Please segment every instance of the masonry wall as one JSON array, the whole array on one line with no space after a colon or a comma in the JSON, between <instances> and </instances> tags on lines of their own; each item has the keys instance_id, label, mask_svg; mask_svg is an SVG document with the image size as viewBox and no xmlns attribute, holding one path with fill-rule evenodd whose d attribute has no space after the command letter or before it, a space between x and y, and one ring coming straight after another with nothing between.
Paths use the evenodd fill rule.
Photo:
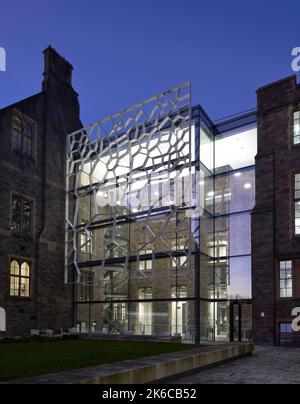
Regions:
<instances>
[{"instance_id":1,"label":"masonry wall","mask_svg":"<svg viewBox=\"0 0 300 404\"><path fill-rule=\"evenodd\" d=\"M300 87L296 83L296 78L293 76L260 89L257 91L258 102L258 153L256 159L256 204L252 216L252 251L253 293L253 322L255 339L257 343L270 344L279 344L279 323L292 323L291 308L300 306L300 295L294 290L294 299L280 299L279 286L279 261L284 260L294 260L300 257L300 239L294 235L294 174L300 173L300 147L293 145L293 113L300 108ZM297 270L294 274L294 285L300 276Z\"/></svg>"},{"instance_id":2,"label":"masonry wall","mask_svg":"<svg viewBox=\"0 0 300 404\"><path fill-rule=\"evenodd\" d=\"M32 328L42 329L49 328L53 329L66 328L72 325L72 293L71 286L64 286L64 228L65 206L65 169L66 135L82 126L79 117L79 107L77 94L72 87L71 80L72 66L53 49L49 47L45 52L45 68L42 92L32 97L0 110L0 278L0 307L4 307L7 313L7 335L17 335L28 334ZM20 194L33 201L33 229L31 238L22 238L14 236L11 231L11 203L12 193ZM32 159L16 153L12 147L12 121L15 114L26 117L34 122L36 130L34 134L34 153ZM20 298L10 297L10 261L15 258L31 262L30 298Z\"/></svg>"}]
</instances>

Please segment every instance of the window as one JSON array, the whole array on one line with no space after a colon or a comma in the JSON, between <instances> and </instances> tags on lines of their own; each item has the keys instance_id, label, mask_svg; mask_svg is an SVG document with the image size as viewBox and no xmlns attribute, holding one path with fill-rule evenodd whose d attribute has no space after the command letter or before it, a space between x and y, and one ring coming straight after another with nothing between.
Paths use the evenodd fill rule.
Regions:
<instances>
[{"instance_id":1,"label":"window","mask_svg":"<svg viewBox=\"0 0 300 404\"><path fill-rule=\"evenodd\" d=\"M300 144L300 111L296 111L298 112L294 112L294 121L293 136L294 144Z\"/></svg>"},{"instance_id":2,"label":"window","mask_svg":"<svg viewBox=\"0 0 300 404\"><path fill-rule=\"evenodd\" d=\"M232 198L232 192L231 188L227 188L220 190L216 191L215 196L215 204L219 204L223 203L230 202Z\"/></svg>"},{"instance_id":3,"label":"window","mask_svg":"<svg viewBox=\"0 0 300 404\"><path fill-rule=\"evenodd\" d=\"M293 296L293 270L292 261L283 261L281 262L280 263L280 298L292 298Z\"/></svg>"},{"instance_id":4,"label":"window","mask_svg":"<svg viewBox=\"0 0 300 404\"><path fill-rule=\"evenodd\" d=\"M212 240L208 241L208 255L212 258L218 258L218 262L225 262L227 261L223 259L228 256L228 232L217 232L216 231L215 236L212 236Z\"/></svg>"},{"instance_id":5,"label":"window","mask_svg":"<svg viewBox=\"0 0 300 404\"><path fill-rule=\"evenodd\" d=\"M113 306L113 320L116 322L124 322L126 319L127 312L126 307L126 303L114 303Z\"/></svg>"},{"instance_id":6,"label":"window","mask_svg":"<svg viewBox=\"0 0 300 404\"><path fill-rule=\"evenodd\" d=\"M78 300L81 301L88 301L93 300L93 292L94 278L94 274L90 272L83 272L81 282L78 286Z\"/></svg>"},{"instance_id":7,"label":"window","mask_svg":"<svg viewBox=\"0 0 300 404\"><path fill-rule=\"evenodd\" d=\"M173 301L171 307L171 331L172 335L178 334L182 335L187 333L187 321L188 317L187 302L185 301ZM172 299L182 299L187 298L187 286L180 286L178 287L172 287Z\"/></svg>"},{"instance_id":8,"label":"window","mask_svg":"<svg viewBox=\"0 0 300 404\"><path fill-rule=\"evenodd\" d=\"M281 323L280 326L280 333L285 334L291 334L293 332L292 328L292 324L290 323Z\"/></svg>"},{"instance_id":9,"label":"window","mask_svg":"<svg viewBox=\"0 0 300 404\"><path fill-rule=\"evenodd\" d=\"M123 257L127 254L129 246L128 233L125 226L116 226L115 233L113 229L109 228L105 230L104 235L104 241L105 255L106 259L111 259L116 258ZM95 234L93 234L93 231L90 231L91 241L90 248L92 253L95 252L97 246L96 243Z\"/></svg>"},{"instance_id":10,"label":"window","mask_svg":"<svg viewBox=\"0 0 300 404\"><path fill-rule=\"evenodd\" d=\"M173 270L180 269L178 270L187 269L187 267L188 261L187 256L183 256L179 257L173 257L172 260L172 268Z\"/></svg>"},{"instance_id":11,"label":"window","mask_svg":"<svg viewBox=\"0 0 300 404\"><path fill-rule=\"evenodd\" d=\"M208 192L206 195L206 200L205 198L206 204L206 206L210 206L214 204L215 202L215 205L219 205L228 202L230 202L232 198L232 192L231 188L226 188L224 189L217 190L214 192ZM216 208L219 209L220 209L220 207Z\"/></svg>"},{"instance_id":12,"label":"window","mask_svg":"<svg viewBox=\"0 0 300 404\"><path fill-rule=\"evenodd\" d=\"M31 237L32 233L32 202L21 196L13 194L12 199L12 208L11 229L13 234L24 237Z\"/></svg>"},{"instance_id":13,"label":"window","mask_svg":"<svg viewBox=\"0 0 300 404\"><path fill-rule=\"evenodd\" d=\"M10 266L10 296L15 297L30 297L30 264L27 262L21 262L16 260L12 260Z\"/></svg>"},{"instance_id":14,"label":"window","mask_svg":"<svg viewBox=\"0 0 300 404\"><path fill-rule=\"evenodd\" d=\"M146 260L140 261L139 266L139 270L142 271L152 271L153 264L152 259L150 260ZM151 255L153 254L153 250L149 248L145 249L140 251L140 256L147 255Z\"/></svg>"},{"instance_id":15,"label":"window","mask_svg":"<svg viewBox=\"0 0 300 404\"><path fill-rule=\"evenodd\" d=\"M25 119L21 119L18 115L18 117L14 117L13 121L12 136L12 146L13 150L24 155L28 157L32 157L33 153L33 126L30 122Z\"/></svg>"},{"instance_id":16,"label":"window","mask_svg":"<svg viewBox=\"0 0 300 404\"><path fill-rule=\"evenodd\" d=\"M294 199L295 221L295 233L296 235L300 235L300 174L296 174L295 176L294 195Z\"/></svg>"},{"instance_id":17,"label":"window","mask_svg":"<svg viewBox=\"0 0 300 404\"><path fill-rule=\"evenodd\" d=\"M87 323L84 321L80 322L78 322L77 325L77 332L80 333L87 333L88 331L87 327Z\"/></svg>"},{"instance_id":18,"label":"window","mask_svg":"<svg viewBox=\"0 0 300 404\"><path fill-rule=\"evenodd\" d=\"M280 323L279 327L280 329L280 333L279 337L280 345L291 345L293 341L293 335L292 324L290 323Z\"/></svg>"},{"instance_id":19,"label":"window","mask_svg":"<svg viewBox=\"0 0 300 404\"><path fill-rule=\"evenodd\" d=\"M147 335L151 335L152 333L152 303L150 302L140 302L138 306L138 331L137 329L138 334ZM144 288L139 290L139 299L144 300L151 300L152 298L152 289L150 288Z\"/></svg>"},{"instance_id":20,"label":"window","mask_svg":"<svg viewBox=\"0 0 300 404\"><path fill-rule=\"evenodd\" d=\"M226 188L228 189L224 189L223 198L224 198L224 202L230 202L232 197L232 192L231 188Z\"/></svg>"},{"instance_id":21,"label":"window","mask_svg":"<svg viewBox=\"0 0 300 404\"><path fill-rule=\"evenodd\" d=\"M187 250L187 247L188 241L182 238L177 238L179 239L175 239L171 240L172 250L173 251L183 251Z\"/></svg>"},{"instance_id":22,"label":"window","mask_svg":"<svg viewBox=\"0 0 300 404\"><path fill-rule=\"evenodd\" d=\"M80 235L80 249L82 253L91 254L92 254L93 250L93 235L92 231L85 229Z\"/></svg>"}]
</instances>

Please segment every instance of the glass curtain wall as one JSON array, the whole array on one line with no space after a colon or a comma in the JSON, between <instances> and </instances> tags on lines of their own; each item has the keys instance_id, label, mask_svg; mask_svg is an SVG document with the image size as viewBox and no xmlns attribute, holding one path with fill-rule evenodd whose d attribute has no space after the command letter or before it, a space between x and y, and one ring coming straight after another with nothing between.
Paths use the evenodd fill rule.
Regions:
<instances>
[{"instance_id":1,"label":"glass curtain wall","mask_svg":"<svg viewBox=\"0 0 300 404\"><path fill-rule=\"evenodd\" d=\"M231 123L237 127L215 135L215 178L214 201L215 226L214 231L214 243L210 242L211 253L214 257L215 285L215 339L221 341L230 338L234 340L250 338L252 326L251 319L251 213L255 203L255 158L257 150L257 135L255 122L239 127L239 121ZM253 122L256 119L252 115Z\"/></svg>"},{"instance_id":2,"label":"glass curtain wall","mask_svg":"<svg viewBox=\"0 0 300 404\"><path fill-rule=\"evenodd\" d=\"M94 332L104 335L139 335L160 337L179 336L186 342L199 342L199 331L198 276L201 264L195 257L199 250L199 226L194 216L198 203L197 197L200 186L197 182L195 145L199 124L196 117L191 121L190 108L189 85L185 85L170 91L72 135L68 169L69 187L67 234L68 245L67 266L67 275L75 269L75 321L80 332ZM103 139L99 134L103 129L111 135ZM97 140L93 140L91 134L96 132ZM193 232L194 221L198 230ZM124 125L130 125L125 133Z\"/></svg>"},{"instance_id":3,"label":"glass curtain wall","mask_svg":"<svg viewBox=\"0 0 300 404\"><path fill-rule=\"evenodd\" d=\"M169 144L175 146L176 141L167 131L160 133L161 137L157 144L159 150L154 158L160 168L155 170L148 160L144 170L128 171L128 147L135 148L134 144L124 145L123 152L118 157L117 172L107 175L108 168L115 163L105 157L97 160L89 159L76 177L79 182L80 199L76 209L73 205L73 183L69 184L69 222L77 208L77 224L76 228L77 258L81 273L80 282L76 283L74 303L75 322L80 332L89 332L107 335L181 336L183 342L222 341L247 336L251 327L251 234L250 214L254 205L255 179L254 158L256 154L256 128L255 123L240 126L238 121L227 127L214 126L201 108L193 108L190 147L184 148L184 140L182 144L182 164L177 164L173 171L163 164L162 157ZM149 142L144 150L145 156L151 148ZM68 267L72 267L71 254L68 255ZM240 316L243 320L236 324L233 320ZM189 154L190 162L184 159ZM73 234L73 229L67 231Z\"/></svg>"}]
</instances>

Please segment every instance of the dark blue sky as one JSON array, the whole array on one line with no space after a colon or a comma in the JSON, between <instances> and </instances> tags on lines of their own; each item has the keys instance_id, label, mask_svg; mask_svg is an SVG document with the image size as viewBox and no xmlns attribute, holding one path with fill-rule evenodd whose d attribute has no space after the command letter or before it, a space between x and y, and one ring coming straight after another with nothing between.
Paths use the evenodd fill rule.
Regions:
<instances>
[{"instance_id":1,"label":"dark blue sky","mask_svg":"<svg viewBox=\"0 0 300 404\"><path fill-rule=\"evenodd\" d=\"M193 86L193 104L201 103L210 115L215 119L255 107L255 91L259 86L291 74L291 49L300 45L300 0L203 1L199 0L50 0L2 0L0 15L0 47L6 47L8 68L6 73L0 73L0 108L39 91L43 70L42 50L50 43L74 65L74 86L80 95L82 121L86 123L92 122L183 82L190 80Z\"/></svg>"}]
</instances>

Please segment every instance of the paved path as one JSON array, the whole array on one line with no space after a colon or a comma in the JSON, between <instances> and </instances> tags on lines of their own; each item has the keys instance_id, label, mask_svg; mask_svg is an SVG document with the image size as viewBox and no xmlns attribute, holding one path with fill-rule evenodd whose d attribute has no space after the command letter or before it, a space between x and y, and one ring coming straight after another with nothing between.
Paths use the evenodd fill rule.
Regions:
<instances>
[{"instance_id":1,"label":"paved path","mask_svg":"<svg viewBox=\"0 0 300 404\"><path fill-rule=\"evenodd\" d=\"M300 384L300 348L256 347L255 354L251 357L245 358L205 371L172 380L170 383L179 384Z\"/></svg>"}]
</instances>

